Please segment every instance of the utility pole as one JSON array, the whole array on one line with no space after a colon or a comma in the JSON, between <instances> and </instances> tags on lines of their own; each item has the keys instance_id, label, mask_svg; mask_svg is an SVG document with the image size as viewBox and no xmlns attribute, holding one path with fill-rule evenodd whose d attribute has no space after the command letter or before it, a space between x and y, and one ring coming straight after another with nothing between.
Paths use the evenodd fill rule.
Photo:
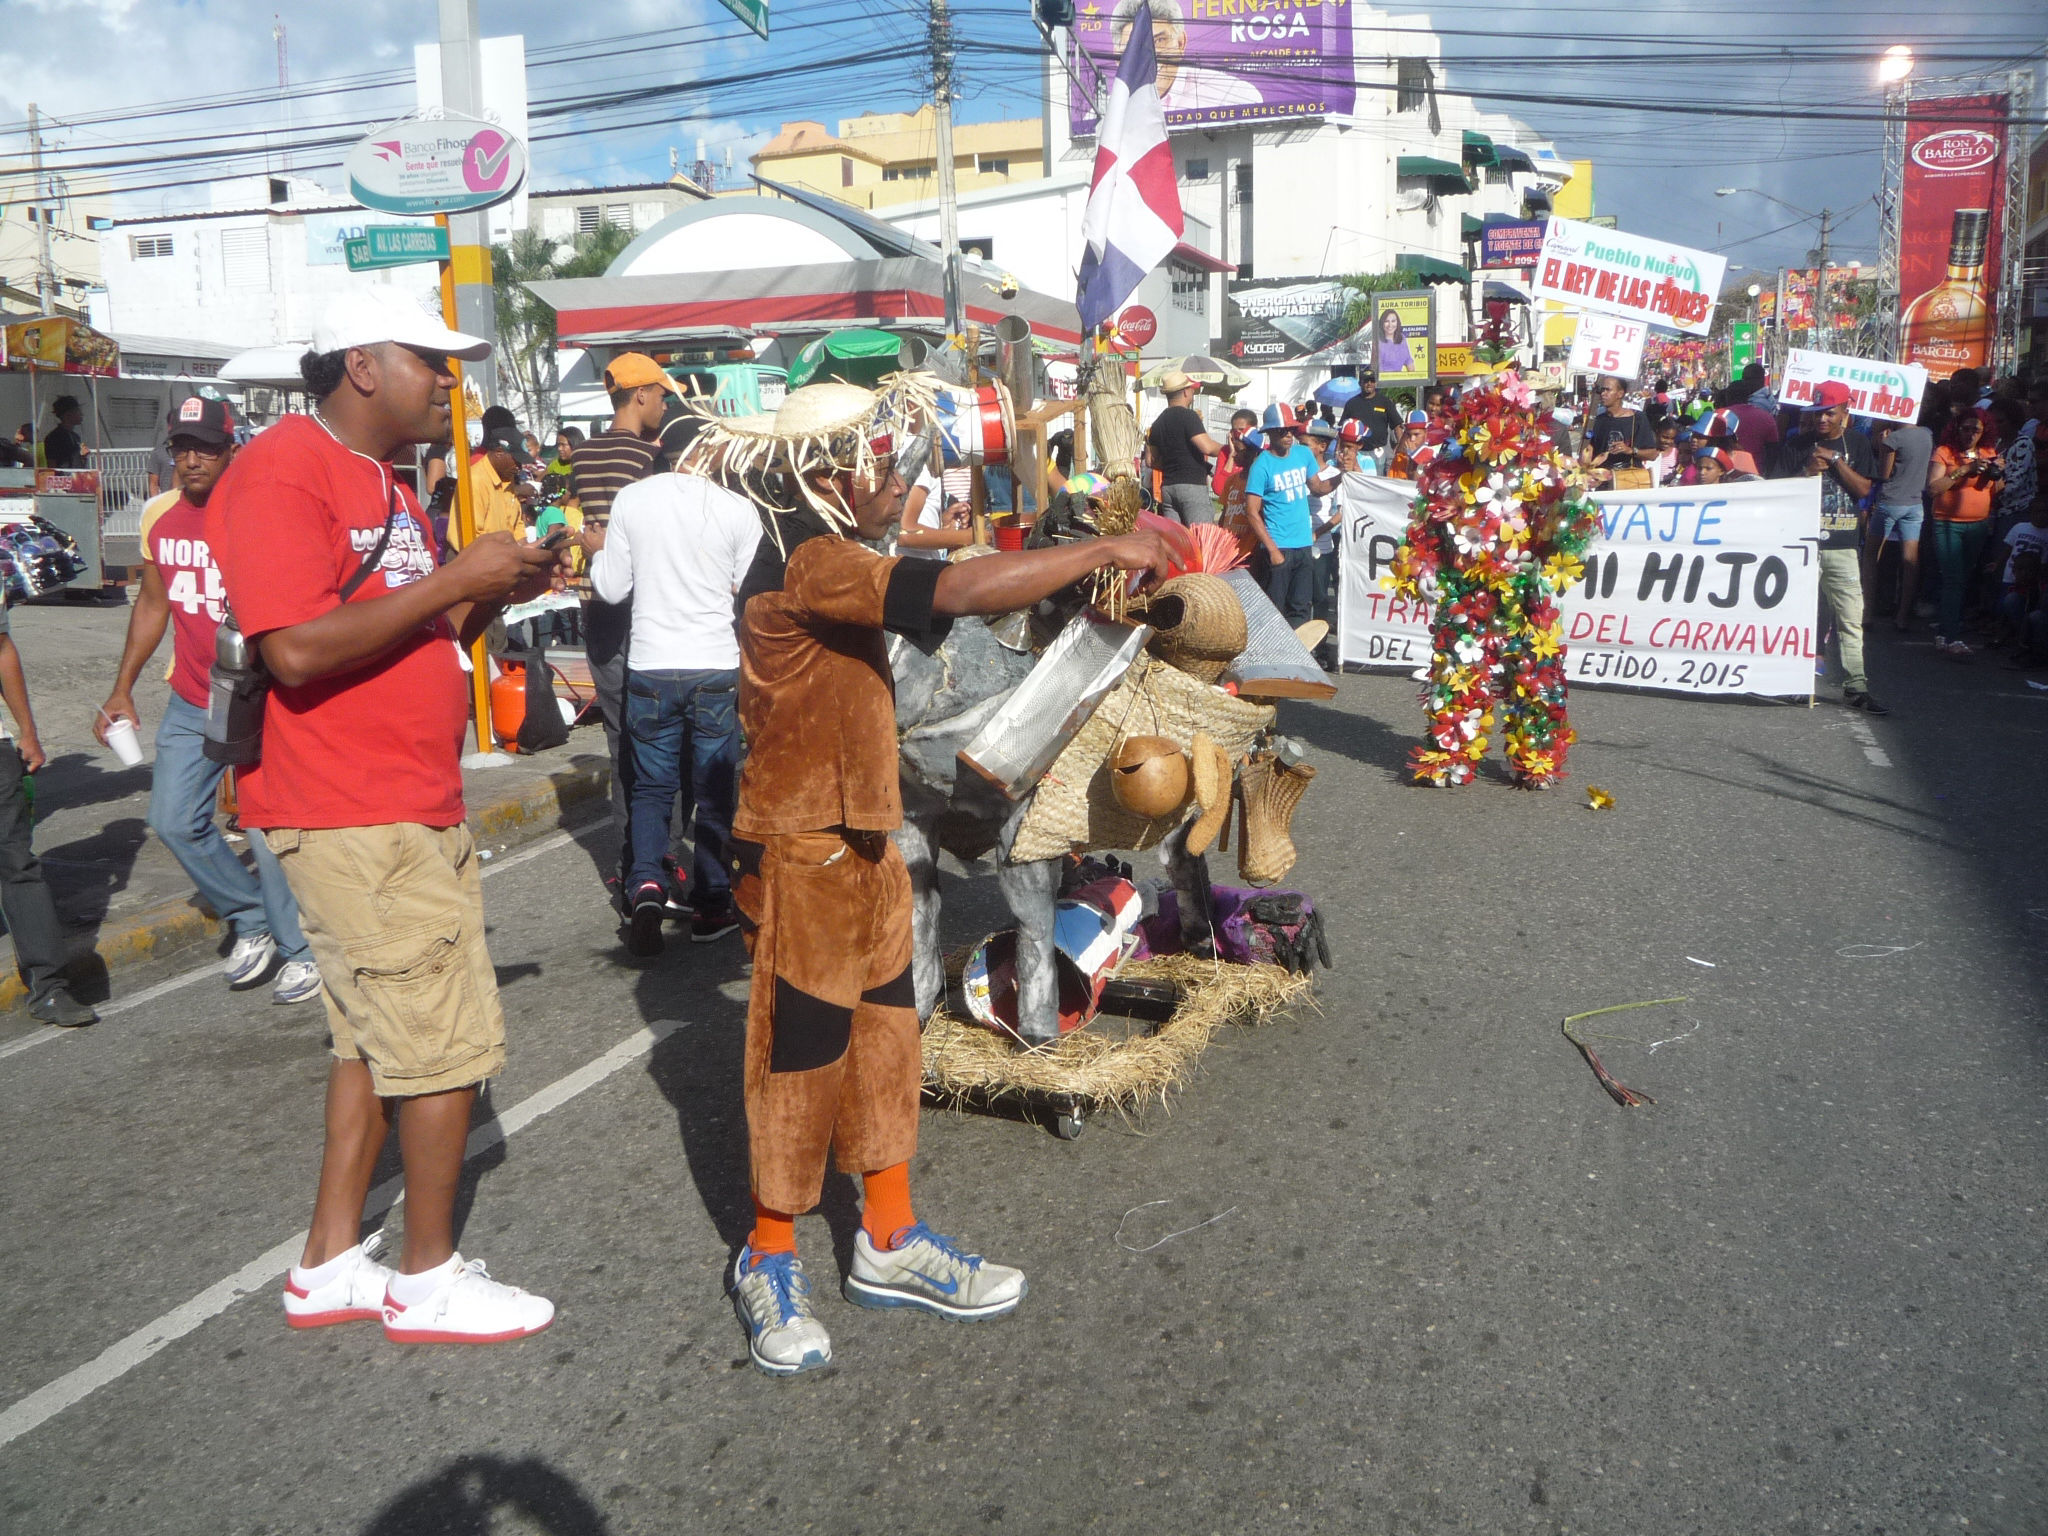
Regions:
<instances>
[{"instance_id":1,"label":"utility pole","mask_svg":"<svg viewBox=\"0 0 2048 1536\"><path fill-rule=\"evenodd\" d=\"M286 29L279 14L274 13L273 37L276 45L278 95L283 116L284 144L281 161L281 169L288 174L292 165L290 142L291 120L287 42Z\"/></svg>"},{"instance_id":2,"label":"utility pole","mask_svg":"<svg viewBox=\"0 0 2048 1536\"><path fill-rule=\"evenodd\" d=\"M962 297L952 119L952 79L953 49L947 0L930 0L929 39L931 44L940 227L940 245L944 261L944 292L948 335L964 335L965 325Z\"/></svg>"},{"instance_id":3,"label":"utility pole","mask_svg":"<svg viewBox=\"0 0 2048 1536\"><path fill-rule=\"evenodd\" d=\"M1832 339L1829 333L1828 271L1832 215L1830 210L1824 207L1819 213L1817 254L1818 272L1818 289L1815 300L1816 330L1820 333L1816 348L1823 351L1832 351Z\"/></svg>"},{"instance_id":4,"label":"utility pole","mask_svg":"<svg viewBox=\"0 0 2048 1536\"><path fill-rule=\"evenodd\" d=\"M481 211L449 215L454 312L449 321L457 330L496 342L495 304L492 289L487 215ZM443 106L448 112L479 116L482 102L477 0L439 0L440 59ZM496 358L478 367L476 379L487 405L498 401Z\"/></svg>"},{"instance_id":5,"label":"utility pole","mask_svg":"<svg viewBox=\"0 0 2048 1536\"><path fill-rule=\"evenodd\" d=\"M44 174L43 145L37 103L31 102L28 108L28 118L33 180L32 211L38 230L39 250L36 281L39 309L44 315L55 315L57 287L51 252L50 219L54 198L48 196L49 190Z\"/></svg>"}]
</instances>

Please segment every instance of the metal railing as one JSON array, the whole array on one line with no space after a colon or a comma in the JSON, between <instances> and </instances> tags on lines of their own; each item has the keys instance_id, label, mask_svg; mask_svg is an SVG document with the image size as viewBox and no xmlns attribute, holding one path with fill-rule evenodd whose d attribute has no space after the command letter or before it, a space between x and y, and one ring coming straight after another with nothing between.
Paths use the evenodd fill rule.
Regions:
<instances>
[{"instance_id":1,"label":"metal railing","mask_svg":"<svg viewBox=\"0 0 2048 1536\"><path fill-rule=\"evenodd\" d=\"M147 448L87 449L88 465L99 473L102 537L139 537L143 508L148 499L148 465L152 450Z\"/></svg>"}]
</instances>

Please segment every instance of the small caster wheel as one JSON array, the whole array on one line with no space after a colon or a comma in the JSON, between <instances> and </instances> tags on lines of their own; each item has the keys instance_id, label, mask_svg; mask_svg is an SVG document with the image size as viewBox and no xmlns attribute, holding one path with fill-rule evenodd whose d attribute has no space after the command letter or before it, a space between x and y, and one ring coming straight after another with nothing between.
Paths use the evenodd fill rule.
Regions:
<instances>
[{"instance_id":1,"label":"small caster wheel","mask_svg":"<svg viewBox=\"0 0 2048 1536\"><path fill-rule=\"evenodd\" d=\"M1084 1129L1084 1116L1079 1106L1070 1106L1056 1114L1052 1122L1052 1131L1057 1138L1066 1141L1072 1141L1078 1138Z\"/></svg>"}]
</instances>

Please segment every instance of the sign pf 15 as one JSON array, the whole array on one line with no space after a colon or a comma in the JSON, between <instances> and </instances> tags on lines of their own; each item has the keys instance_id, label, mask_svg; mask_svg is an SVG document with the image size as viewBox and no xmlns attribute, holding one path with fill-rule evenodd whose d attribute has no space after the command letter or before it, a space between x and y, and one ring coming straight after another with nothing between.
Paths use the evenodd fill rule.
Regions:
<instances>
[{"instance_id":1,"label":"sign pf 15","mask_svg":"<svg viewBox=\"0 0 2048 1536\"><path fill-rule=\"evenodd\" d=\"M1580 316L1567 365L1571 371L1629 379L1638 377L1649 325L1645 322L1589 313Z\"/></svg>"}]
</instances>

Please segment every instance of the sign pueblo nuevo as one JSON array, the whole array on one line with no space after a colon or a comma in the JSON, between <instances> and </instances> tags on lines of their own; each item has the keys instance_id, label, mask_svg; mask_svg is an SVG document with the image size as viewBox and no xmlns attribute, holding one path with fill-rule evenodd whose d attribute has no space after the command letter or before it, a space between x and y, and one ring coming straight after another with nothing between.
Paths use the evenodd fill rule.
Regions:
<instances>
[{"instance_id":1,"label":"sign pueblo nuevo","mask_svg":"<svg viewBox=\"0 0 2048 1536\"><path fill-rule=\"evenodd\" d=\"M1725 276L1726 262L1722 256L1653 241L1581 222L1551 217L1534 274L1533 293L1576 308L1640 320L1693 335L1708 335L1715 303Z\"/></svg>"},{"instance_id":2,"label":"sign pueblo nuevo","mask_svg":"<svg viewBox=\"0 0 2048 1536\"><path fill-rule=\"evenodd\" d=\"M350 151L344 162L348 194L367 207L395 214L444 214L478 210L512 198L526 177L526 154L518 139L483 119L443 111L434 115L391 123L373 131Z\"/></svg>"},{"instance_id":3,"label":"sign pueblo nuevo","mask_svg":"<svg viewBox=\"0 0 2048 1536\"><path fill-rule=\"evenodd\" d=\"M1810 405L1821 382L1836 381L1850 388L1852 414L1911 424L1918 420L1929 377L1929 369L1916 364L1892 364L1881 361L1829 354L1795 347L1789 351L1778 399L1784 405Z\"/></svg>"}]
</instances>

